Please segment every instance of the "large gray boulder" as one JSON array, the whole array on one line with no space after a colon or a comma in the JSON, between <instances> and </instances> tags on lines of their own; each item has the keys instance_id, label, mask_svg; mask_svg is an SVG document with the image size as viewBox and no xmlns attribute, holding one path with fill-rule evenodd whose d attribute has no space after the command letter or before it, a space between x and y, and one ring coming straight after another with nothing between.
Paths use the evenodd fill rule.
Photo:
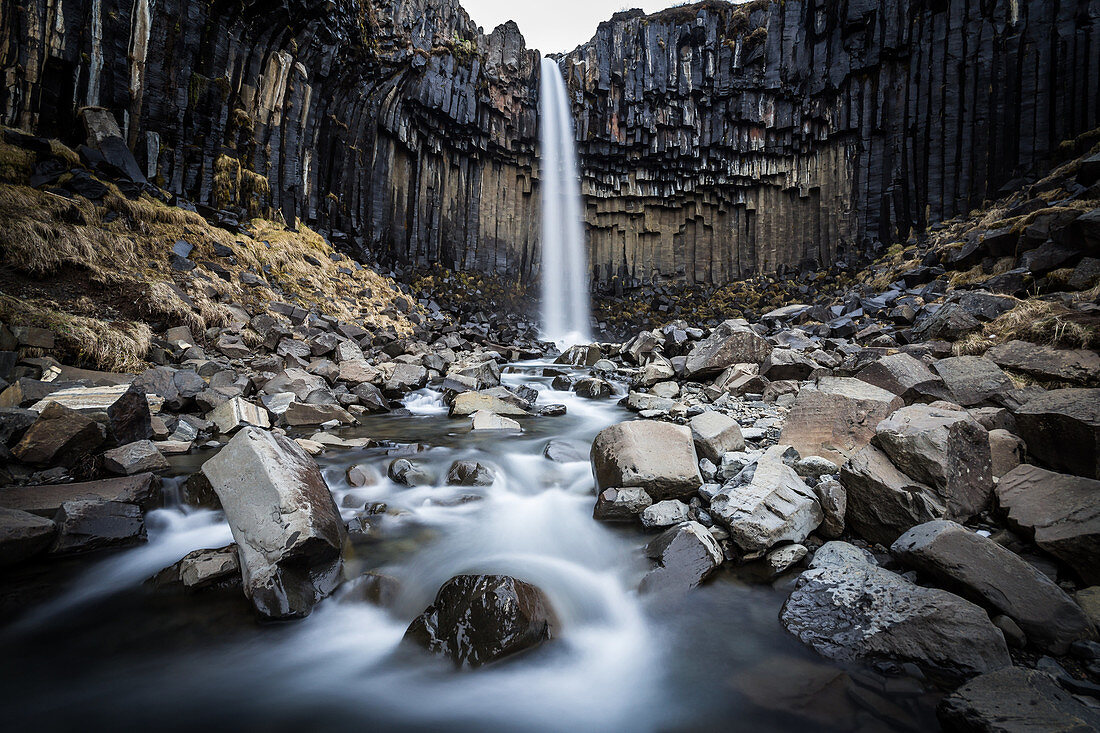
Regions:
<instances>
[{"instance_id":1,"label":"large gray boulder","mask_svg":"<svg viewBox=\"0 0 1100 733\"><path fill-rule=\"evenodd\" d=\"M794 405L785 422L779 442L793 446L803 457L818 456L830 460L839 465L870 442L879 422L904 405L902 398L886 390L858 379L825 377L819 380L817 385L807 385L800 390Z\"/></svg>"},{"instance_id":2,"label":"large gray boulder","mask_svg":"<svg viewBox=\"0 0 1100 733\"><path fill-rule=\"evenodd\" d=\"M707 528L697 522L685 521L667 530L647 545L646 550L647 556L656 561L659 566L651 571L643 578L640 588L641 593L681 593L697 586L718 567L723 563L724 557L721 547Z\"/></svg>"},{"instance_id":3,"label":"large gray boulder","mask_svg":"<svg viewBox=\"0 0 1100 733\"><path fill-rule=\"evenodd\" d=\"M845 490L847 502L845 520L847 525L864 539L888 546L910 527L945 516L947 511L931 488L915 481L897 469L886 454L873 446L867 446L843 465L839 479Z\"/></svg>"},{"instance_id":4,"label":"large gray boulder","mask_svg":"<svg viewBox=\"0 0 1100 733\"><path fill-rule=\"evenodd\" d=\"M787 630L828 659L847 660L912 662L931 672L967 676L1011 666L1011 660L1003 637L983 609L960 597L945 591L917 586L901 576L877 566L870 555L844 542L830 542L820 548L781 610L780 618Z\"/></svg>"},{"instance_id":5,"label":"large gray boulder","mask_svg":"<svg viewBox=\"0 0 1100 733\"><path fill-rule=\"evenodd\" d=\"M732 364L743 363L762 363L772 350L772 346L748 327L747 322L731 318L714 329L710 336L697 344L689 353L685 362L684 375L687 379L698 380L716 376Z\"/></svg>"},{"instance_id":6,"label":"large gray boulder","mask_svg":"<svg viewBox=\"0 0 1100 733\"><path fill-rule=\"evenodd\" d=\"M930 402L938 400L950 399L950 393L942 379L933 373L925 363L907 353L898 353L882 357L857 371L856 378L900 396L907 404L915 402Z\"/></svg>"},{"instance_id":7,"label":"large gray boulder","mask_svg":"<svg viewBox=\"0 0 1100 733\"><path fill-rule=\"evenodd\" d=\"M308 616L314 605L337 586L342 565L341 553L347 534L339 512L316 463L297 443L282 435L246 426L221 451L201 468L220 500L238 547L245 592L261 615L274 619Z\"/></svg>"},{"instance_id":8,"label":"large gray boulder","mask_svg":"<svg viewBox=\"0 0 1100 733\"><path fill-rule=\"evenodd\" d=\"M433 603L409 625L404 638L436 654L447 657L458 667L475 668L535 647L552 638L557 622L549 600L539 588L509 576L489 575L465 575L452 578L440 588Z\"/></svg>"},{"instance_id":9,"label":"large gray boulder","mask_svg":"<svg viewBox=\"0 0 1100 733\"><path fill-rule=\"evenodd\" d=\"M1091 478L1100 478L1100 389L1069 388L1049 391L1030 400L1016 412L1017 433L1026 441L1029 452L1041 462L1053 469Z\"/></svg>"},{"instance_id":10,"label":"large gray boulder","mask_svg":"<svg viewBox=\"0 0 1100 733\"><path fill-rule=\"evenodd\" d=\"M1084 612L1062 589L1032 565L992 540L949 520L935 520L910 529L891 546L891 553L904 563L931 577L939 584L995 612L1010 616L1025 633L1031 643L1047 652L1059 655L1065 654L1072 642L1093 636L1094 630Z\"/></svg>"},{"instance_id":11,"label":"large gray boulder","mask_svg":"<svg viewBox=\"0 0 1100 733\"><path fill-rule=\"evenodd\" d=\"M933 489L950 518L968 519L984 509L992 496L993 484L991 454L988 432L966 412L937 408L924 405L913 405L899 410L877 426L874 443L888 455L894 465L908 476Z\"/></svg>"},{"instance_id":12,"label":"large gray boulder","mask_svg":"<svg viewBox=\"0 0 1100 733\"><path fill-rule=\"evenodd\" d=\"M742 450L746 447L739 423L731 417L719 412L706 411L690 419L689 425L698 454L716 464L720 463L723 453Z\"/></svg>"},{"instance_id":13,"label":"large gray boulder","mask_svg":"<svg viewBox=\"0 0 1100 733\"><path fill-rule=\"evenodd\" d=\"M1009 369L1042 379L1074 383L1084 385L1093 385L1100 381L1100 355L1093 351L1082 349L1078 350L1058 349L1049 346L1016 340L997 346L989 350L985 355L1002 368Z\"/></svg>"},{"instance_id":14,"label":"large gray boulder","mask_svg":"<svg viewBox=\"0 0 1100 733\"><path fill-rule=\"evenodd\" d=\"M782 458L788 446L773 446L752 466L748 467L739 474L741 482L733 481L711 499L711 514L729 530L731 540L747 555L759 555L776 545L784 542L801 543L821 524L824 515L814 492Z\"/></svg>"},{"instance_id":15,"label":"large gray boulder","mask_svg":"<svg viewBox=\"0 0 1100 733\"><path fill-rule=\"evenodd\" d=\"M943 699L937 711L940 720L946 730L956 733L1035 733L1054 731L1083 733L1100 729L1100 712L1083 703L1061 687L1048 675L1043 672L1017 667L1010 667L983 674L971 680Z\"/></svg>"},{"instance_id":16,"label":"large gray boulder","mask_svg":"<svg viewBox=\"0 0 1100 733\"><path fill-rule=\"evenodd\" d=\"M691 431L685 427L657 421L639 420L612 425L599 433L593 442L590 455L598 490L627 487L644 489L653 501L689 497L703 484Z\"/></svg>"},{"instance_id":17,"label":"large gray boulder","mask_svg":"<svg viewBox=\"0 0 1100 733\"><path fill-rule=\"evenodd\" d=\"M960 356L939 360L932 365L932 369L940 376L951 393L956 404L967 407L989 404L998 405L1005 404L1014 389L1014 385L1008 375L990 359L977 356Z\"/></svg>"},{"instance_id":18,"label":"large gray boulder","mask_svg":"<svg viewBox=\"0 0 1100 733\"><path fill-rule=\"evenodd\" d=\"M1025 463L1001 477L995 491L997 503L1010 525L1034 540L1037 545L1069 565L1089 584L1100 584L1100 481L1048 471Z\"/></svg>"}]
</instances>

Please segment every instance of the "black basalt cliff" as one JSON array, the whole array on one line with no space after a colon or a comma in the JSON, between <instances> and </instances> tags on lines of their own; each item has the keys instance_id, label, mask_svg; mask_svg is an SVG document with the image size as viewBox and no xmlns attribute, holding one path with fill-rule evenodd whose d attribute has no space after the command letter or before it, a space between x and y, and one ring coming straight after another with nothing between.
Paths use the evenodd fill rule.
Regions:
<instances>
[{"instance_id":1,"label":"black basalt cliff","mask_svg":"<svg viewBox=\"0 0 1100 733\"><path fill-rule=\"evenodd\" d=\"M722 282L757 272L857 258L875 241L896 241L983 203L1013 179L1047 168L1061 142L1100 125L1100 0L761 0L739 5L713 0L648 16L632 10L603 23L592 40L559 59L574 99L593 274L597 282ZM26 0L4 4L0 16L0 123L74 142L85 136L77 118L82 107L103 107L113 113L150 181L189 201L241 217L269 207L375 257L530 277L537 268L539 228L537 143L538 53L528 50L514 23L483 34L454 0L283 0L279 2L155 0Z\"/></svg>"}]
</instances>

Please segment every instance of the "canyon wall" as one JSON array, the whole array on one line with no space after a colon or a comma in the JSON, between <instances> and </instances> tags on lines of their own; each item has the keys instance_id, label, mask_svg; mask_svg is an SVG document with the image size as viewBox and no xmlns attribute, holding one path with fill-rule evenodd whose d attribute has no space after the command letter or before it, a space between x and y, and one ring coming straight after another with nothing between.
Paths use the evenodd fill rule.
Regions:
<instances>
[{"instance_id":1,"label":"canyon wall","mask_svg":"<svg viewBox=\"0 0 1100 733\"><path fill-rule=\"evenodd\" d=\"M649 16L631 10L602 24L593 39L560 59L574 98L592 271L603 286L659 281L720 282L759 271L859 257L873 241L892 241L979 205L1010 180L1047 166L1060 142L1100 125L1100 0L759 0L740 6L714 0ZM104 107L114 114L151 182L209 211L240 218L271 207L292 224L300 219L353 249L380 258L531 277L538 265L537 127L538 59L512 23L482 34L455 0L20 0L0 8L0 122L74 143L84 139L77 115L83 106Z\"/></svg>"}]
</instances>

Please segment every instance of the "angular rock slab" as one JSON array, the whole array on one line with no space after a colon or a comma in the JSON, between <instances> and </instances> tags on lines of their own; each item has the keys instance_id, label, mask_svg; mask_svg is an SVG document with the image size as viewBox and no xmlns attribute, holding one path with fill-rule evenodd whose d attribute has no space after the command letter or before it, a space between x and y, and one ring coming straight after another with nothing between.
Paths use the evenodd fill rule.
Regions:
<instances>
[{"instance_id":1,"label":"angular rock slab","mask_svg":"<svg viewBox=\"0 0 1100 733\"><path fill-rule=\"evenodd\" d=\"M168 462L153 442L149 440L141 440L107 451L103 454L104 468L117 475L133 475L141 473L154 473L168 470L170 466Z\"/></svg>"},{"instance_id":2,"label":"angular rock slab","mask_svg":"<svg viewBox=\"0 0 1100 733\"><path fill-rule=\"evenodd\" d=\"M202 470L220 500L238 547L245 592L259 613L273 619L307 616L315 604L334 590L339 580L346 531L335 503L314 460L288 437L246 426L218 454L203 465Z\"/></svg>"},{"instance_id":3,"label":"angular rock slab","mask_svg":"<svg viewBox=\"0 0 1100 733\"><path fill-rule=\"evenodd\" d=\"M983 606L1007 615L1017 623L1032 643L1049 653L1064 655L1073 641L1093 637L1093 626L1080 607L1057 585L1032 565L992 540L949 520L936 520L913 528L900 537L891 547L892 554L904 563L935 579L938 583Z\"/></svg>"},{"instance_id":4,"label":"angular rock slab","mask_svg":"<svg viewBox=\"0 0 1100 733\"><path fill-rule=\"evenodd\" d=\"M856 378L900 396L907 404L915 402L926 402L950 399L951 395L943 380L934 374L922 361L906 353L899 353L886 356L865 366L856 374Z\"/></svg>"},{"instance_id":5,"label":"angular rock slab","mask_svg":"<svg viewBox=\"0 0 1100 733\"><path fill-rule=\"evenodd\" d=\"M270 418L267 410L240 397L236 397L223 403L207 415L207 419L214 423L221 434L227 435L240 428L248 426L252 426L265 429L270 427Z\"/></svg>"},{"instance_id":6,"label":"angular rock slab","mask_svg":"<svg viewBox=\"0 0 1100 733\"><path fill-rule=\"evenodd\" d=\"M743 363L762 363L773 348L769 343L749 328L745 322L734 319L720 324L709 336L694 347L688 355L685 363L684 376L689 379L696 380L716 376L732 364Z\"/></svg>"},{"instance_id":7,"label":"angular rock slab","mask_svg":"<svg viewBox=\"0 0 1100 733\"><path fill-rule=\"evenodd\" d=\"M902 398L886 390L858 379L825 377L819 380L817 386L809 385L800 389L794 405L785 422L779 442L792 446L803 456L821 456L839 465L870 442L878 423L904 405Z\"/></svg>"},{"instance_id":8,"label":"angular rock slab","mask_svg":"<svg viewBox=\"0 0 1100 733\"><path fill-rule=\"evenodd\" d=\"M1083 733L1100 729L1100 712L1082 703L1043 672L1017 667L1010 667L981 675L971 680L943 699L936 713L946 730L973 733L1014 733L1055 731Z\"/></svg>"},{"instance_id":9,"label":"angular rock slab","mask_svg":"<svg viewBox=\"0 0 1100 733\"><path fill-rule=\"evenodd\" d=\"M57 527L57 537L50 550L52 554L67 554L119 547L144 542L147 538L141 509L135 505L109 501L79 500L65 502L53 518L54 523Z\"/></svg>"},{"instance_id":10,"label":"angular rock slab","mask_svg":"<svg viewBox=\"0 0 1100 733\"><path fill-rule=\"evenodd\" d=\"M644 577L640 586L640 593L653 593L683 592L695 587L724 562L724 555L718 543L706 527L694 521L687 521L667 530L647 545L645 554L659 563L659 567L651 571Z\"/></svg>"},{"instance_id":11,"label":"angular rock slab","mask_svg":"<svg viewBox=\"0 0 1100 733\"><path fill-rule=\"evenodd\" d=\"M150 472L127 477L114 478L82 483L0 488L0 508L16 509L34 514L41 517L52 518L65 502L81 500L99 500L138 505L144 509L150 508L159 497L160 480Z\"/></svg>"},{"instance_id":12,"label":"angular rock slab","mask_svg":"<svg viewBox=\"0 0 1100 733\"><path fill-rule=\"evenodd\" d=\"M992 496L993 484L991 452L988 431L964 411L947 410L924 405L914 405L900 409L878 425L873 443L888 455L892 463L906 475L933 489L950 517L968 519L984 509Z\"/></svg>"},{"instance_id":13,"label":"angular rock slab","mask_svg":"<svg viewBox=\"0 0 1100 733\"><path fill-rule=\"evenodd\" d=\"M610 488L605 490L598 495L593 514L594 519L612 522L627 522L636 521L641 513L654 502L643 489L633 488Z\"/></svg>"},{"instance_id":14,"label":"angular rock slab","mask_svg":"<svg viewBox=\"0 0 1100 733\"><path fill-rule=\"evenodd\" d=\"M49 403L42 409L37 420L27 429L22 438L12 449L12 455L22 462L37 465L55 465L72 466L83 457L96 450L104 442L106 435L105 427L88 416L57 403Z\"/></svg>"},{"instance_id":15,"label":"angular rock slab","mask_svg":"<svg viewBox=\"0 0 1100 733\"><path fill-rule=\"evenodd\" d=\"M1001 478L995 491L997 503L1009 523L1027 536L1032 537L1037 545L1069 565L1089 584L1100 584L1100 481L1048 471L1032 465L1020 465Z\"/></svg>"},{"instance_id":16,"label":"angular rock slab","mask_svg":"<svg viewBox=\"0 0 1100 733\"><path fill-rule=\"evenodd\" d=\"M1043 463L1056 470L1096 479L1100 478L1100 389L1069 388L1050 391L1030 400L1016 411L1017 432L1027 445L1029 452Z\"/></svg>"},{"instance_id":17,"label":"angular rock slab","mask_svg":"<svg viewBox=\"0 0 1100 733\"><path fill-rule=\"evenodd\" d=\"M643 488L654 501L690 497L703 483L693 440L689 428L659 421L639 420L612 425L599 433L593 442L590 455L598 490L622 487Z\"/></svg>"},{"instance_id":18,"label":"angular rock slab","mask_svg":"<svg viewBox=\"0 0 1100 733\"><path fill-rule=\"evenodd\" d=\"M712 497L710 513L728 529L732 541L743 551L750 554L759 554L780 543L801 543L822 523L824 515L815 494L782 458L788 447L780 445L769 448L757 463L751 481L736 487L724 489Z\"/></svg>"},{"instance_id":19,"label":"angular rock slab","mask_svg":"<svg viewBox=\"0 0 1100 733\"><path fill-rule=\"evenodd\" d=\"M1002 368L1009 369L1042 379L1076 383L1083 385L1095 385L1100 379L1100 355L1093 351L1085 350L1058 349L1048 346L1015 340L996 346L988 351L985 356Z\"/></svg>"},{"instance_id":20,"label":"angular rock slab","mask_svg":"<svg viewBox=\"0 0 1100 733\"><path fill-rule=\"evenodd\" d=\"M509 576L489 575L462 575L450 579L439 590L433 603L409 625L404 638L436 654L448 657L458 667L476 668L537 646L553 637L557 621L549 600L539 588Z\"/></svg>"},{"instance_id":21,"label":"angular rock slab","mask_svg":"<svg viewBox=\"0 0 1100 733\"><path fill-rule=\"evenodd\" d=\"M56 525L52 520L19 510L0 508L0 567L10 566L44 552L50 545L57 532Z\"/></svg>"},{"instance_id":22,"label":"angular rock slab","mask_svg":"<svg viewBox=\"0 0 1100 733\"><path fill-rule=\"evenodd\" d=\"M846 493L845 523L860 536L869 541L888 546L907 530L922 523L946 516L946 509L932 489L915 481L897 469L884 452L873 446L867 446L846 462L842 468L839 479Z\"/></svg>"},{"instance_id":23,"label":"angular rock slab","mask_svg":"<svg viewBox=\"0 0 1100 733\"><path fill-rule=\"evenodd\" d=\"M877 566L867 554L844 542L831 542L821 547L781 610L780 619L790 632L828 659L847 660L912 662L928 670L951 675L968 676L1011 666L1011 660L1003 637L983 609L960 597L945 591L917 586L901 576Z\"/></svg>"},{"instance_id":24,"label":"angular rock slab","mask_svg":"<svg viewBox=\"0 0 1100 733\"><path fill-rule=\"evenodd\" d=\"M744 450L745 442L738 422L725 414L713 411L707 411L695 416L688 422L698 454L717 464L721 462L722 455L727 452Z\"/></svg>"},{"instance_id":25,"label":"angular rock slab","mask_svg":"<svg viewBox=\"0 0 1100 733\"><path fill-rule=\"evenodd\" d=\"M1005 396L1013 391L1015 386L1009 377L991 360L984 357L970 356L960 356L939 360L933 364L932 368L943 380L953 397L954 402L964 407L970 407L988 403L1003 404Z\"/></svg>"}]
</instances>

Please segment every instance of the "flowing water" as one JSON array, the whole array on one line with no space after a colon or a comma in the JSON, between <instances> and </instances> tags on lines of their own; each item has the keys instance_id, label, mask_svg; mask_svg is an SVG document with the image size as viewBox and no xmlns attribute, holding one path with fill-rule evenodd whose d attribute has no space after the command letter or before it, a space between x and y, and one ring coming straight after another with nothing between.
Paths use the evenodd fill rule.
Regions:
<instances>
[{"instance_id":1,"label":"flowing water","mask_svg":"<svg viewBox=\"0 0 1100 733\"><path fill-rule=\"evenodd\" d=\"M564 346L590 342L590 311L580 187L572 112L566 87L558 65L553 59L543 58L541 64L540 105L540 180L542 209L541 266L541 283L543 338Z\"/></svg>"},{"instance_id":2,"label":"flowing water","mask_svg":"<svg viewBox=\"0 0 1100 733\"><path fill-rule=\"evenodd\" d=\"M769 585L749 584L728 573L679 598L644 599L634 589L650 565L641 550L651 534L600 524L591 518L594 497L588 460L557 464L542 456L549 439L575 440L582 456L600 428L629 417L612 399L591 402L551 388L538 363L511 366L504 383L529 385L540 391L539 403L566 403L567 416L526 420L524 433L470 433L467 422L446 418L438 393L428 389L410 395L402 412L373 418L344 434L389 441L385 447L324 453L318 460L346 520L370 503L385 502L388 512L370 517L369 531L355 536L347 563L348 575L377 570L400 580L401 590L388 611L339 591L305 620L267 627L255 624L239 589L180 596L150 589L143 581L192 550L224 546L231 538L222 513L174 503L178 479L165 481L166 507L148 515L149 543L88 565L77 565L48 597L29 604L20 618L0 630L0 695L8 730L287 730L482 730L588 731L739 730L929 730L933 699L912 679L887 680L861 669L839 670L822 662L781 629L777 616L791 578ZM531 653L473 672L455 672L450 665L400 643L405 629L447 579L460 573L508 573L544 589L562 623L559 637ZM442 481L451 462L474 459L497 468L497 480L489 487L449 487ZM431 485L409 488L388 482L385 469L395 454L411 456L434 476ZM344 478L347 467L366 463L378 477L374 485L353 489ZM177 473L193 472L211 452L178 460Z\"/></svg>"}]
</instances>

